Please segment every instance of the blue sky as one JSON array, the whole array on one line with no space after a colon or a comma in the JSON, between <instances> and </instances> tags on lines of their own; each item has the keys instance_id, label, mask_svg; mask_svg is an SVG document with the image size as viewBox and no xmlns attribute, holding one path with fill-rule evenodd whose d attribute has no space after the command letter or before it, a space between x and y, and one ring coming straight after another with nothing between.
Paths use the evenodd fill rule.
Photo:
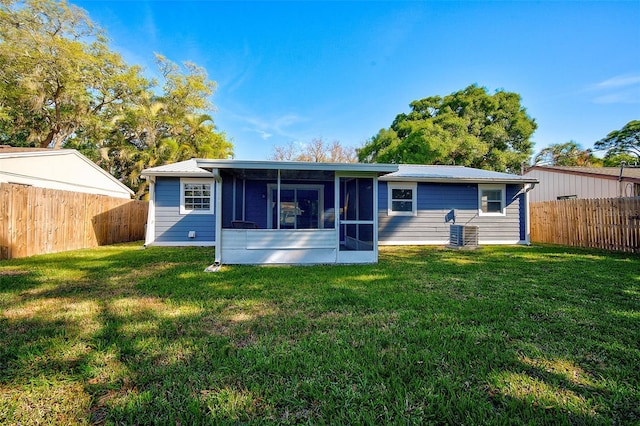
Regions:
<instances>
[{"instance_id":1,"label":"blue sky","mask_svg":"<svg viewBox=\"0 0 640 426\"><path fill-rule=\"evenodd\" d=\"M308 142L315 138L340 141L343 145L360 147L382 128L388 128L397 114L408 111L410 101L436 95L444 96L476 83L492 92L499 89L519 93L527 112L539 125L533 137L536 152L548 145L573 140L590 149L594 142L640 116L640 1L602 2L439 1L435 2L337 2L131 1L71 1L89 12L91 19L107 31L114 50L120 52L128 63L142 65L150 75L155 72L154 51L175 62L191 61L205 68L218 87L212 99L217 109L213 114L215 124L233 140L237 160L264 160L272 154L273 146Z\"/></svg>"}]
</instances>

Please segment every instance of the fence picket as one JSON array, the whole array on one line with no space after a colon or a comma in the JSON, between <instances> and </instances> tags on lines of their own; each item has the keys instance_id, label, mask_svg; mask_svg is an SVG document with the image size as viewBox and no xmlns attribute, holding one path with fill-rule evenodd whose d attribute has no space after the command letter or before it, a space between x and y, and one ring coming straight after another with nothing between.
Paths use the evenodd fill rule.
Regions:
<instances>
[{"instance_id":1,"label":"fence picket","mask_svg":"<svg viewBox=\"0 0 640 426\"><path fill-rule=\"evenodd\" d=\"M640 197L633 198L595 199L587 199L540 202L530 204L531 235L531 242L548 243L640 253Z\"/></svg>"},{"instance_id":2,"label":"fence picket","mask_svg":"<svg viewBox=\"0 0 640 426\"><path fill-rule=\"evenodd\" d=\"M39 254L94 247L100 245L144 239L148 206L146 202L129 200L97 195L47 189L2 183L0 189L0 259L18 258Z\"/></svg>"}]
</instances>

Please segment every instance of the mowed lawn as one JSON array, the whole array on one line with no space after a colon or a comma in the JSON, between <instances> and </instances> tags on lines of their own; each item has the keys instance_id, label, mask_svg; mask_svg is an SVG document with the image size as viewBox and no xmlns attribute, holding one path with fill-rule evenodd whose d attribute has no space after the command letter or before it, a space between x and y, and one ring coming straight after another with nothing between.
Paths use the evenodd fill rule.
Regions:
<instances>
[{"instance_id":1,"label":"mowed lawn","mask_svg":"<svg viewBox=\"0 0 640 426\"><path fill-rule=\"evenodd\" d=\"M0 262L0 424L159 424L182 425L239 423L276 424L581 424L640 424L640 257L557 247L487 247L474 251L455 251L431 247L382 247L378 265L285 267L225 266L217 273L202 272L214 259L211 248L142 248L137 243Z\"/></svg>"}]
</instances>

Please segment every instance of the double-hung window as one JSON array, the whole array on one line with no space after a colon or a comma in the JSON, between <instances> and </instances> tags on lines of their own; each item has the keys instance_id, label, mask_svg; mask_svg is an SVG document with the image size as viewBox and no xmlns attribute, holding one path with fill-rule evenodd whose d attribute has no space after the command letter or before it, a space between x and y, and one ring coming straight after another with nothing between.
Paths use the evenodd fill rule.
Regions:
<instances>
[{"instance_id":1,"label":"double-hung window","mask_svg":"<svg viewBox=\"0 0 640 426\"><path fill-rule=\"evenodd\" d=\"M181 179L180 184L180 214L213 214L213 203L212 192L213 185L210 180L196 179Z\"/></svg>"},{"instance_id":2,"label":"double-hung window","mask_svg":"<svg viewBox=\"0 0 640 426\"><path fill-rule=\"evenodd\" d=\"M388 183L388 215L392 215L417 216L417 183Z\"/></svg>"},{"instance_id":3,"label":"double-hung window","mask_svg":"<svg viewBox=\"0 0 640 426\"><path fill-rule=\"evenodd\" d=\"M505 185L478 185L479 213L480 216L487 215L505 215L506 197L506 192Z\"/></svg>"}]
</instances>

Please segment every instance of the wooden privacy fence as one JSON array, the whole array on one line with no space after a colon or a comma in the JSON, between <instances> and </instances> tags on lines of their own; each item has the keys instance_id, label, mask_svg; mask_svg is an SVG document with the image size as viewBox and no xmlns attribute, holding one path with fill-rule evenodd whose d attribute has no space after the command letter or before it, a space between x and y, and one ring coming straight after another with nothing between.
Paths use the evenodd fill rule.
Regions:
<instances>
[{"instance_id":1,"label":"wooden privacy fence","mask_svg":"<svg viewBox=\"0 0 640 426\"><path fill-rule=\"evenodd\" d=\"M585 199L539 202L530 204L531 216L531 230L530 237L532 242L549 243L627 252L640 253L640 198Z\"/></svg>"},{"instance_id":2,"label":"wooden privacy fence","mask_svg":"<svg viewBox=\"0 0 640 426\"><path fill-rule=\"evenodd\" d=\"M0 259L20 258L37 254L50 253L144 239L148 206L147 202L130 200L105 196L1 183L0 188Z\"/></svg>"}]
</instances>

